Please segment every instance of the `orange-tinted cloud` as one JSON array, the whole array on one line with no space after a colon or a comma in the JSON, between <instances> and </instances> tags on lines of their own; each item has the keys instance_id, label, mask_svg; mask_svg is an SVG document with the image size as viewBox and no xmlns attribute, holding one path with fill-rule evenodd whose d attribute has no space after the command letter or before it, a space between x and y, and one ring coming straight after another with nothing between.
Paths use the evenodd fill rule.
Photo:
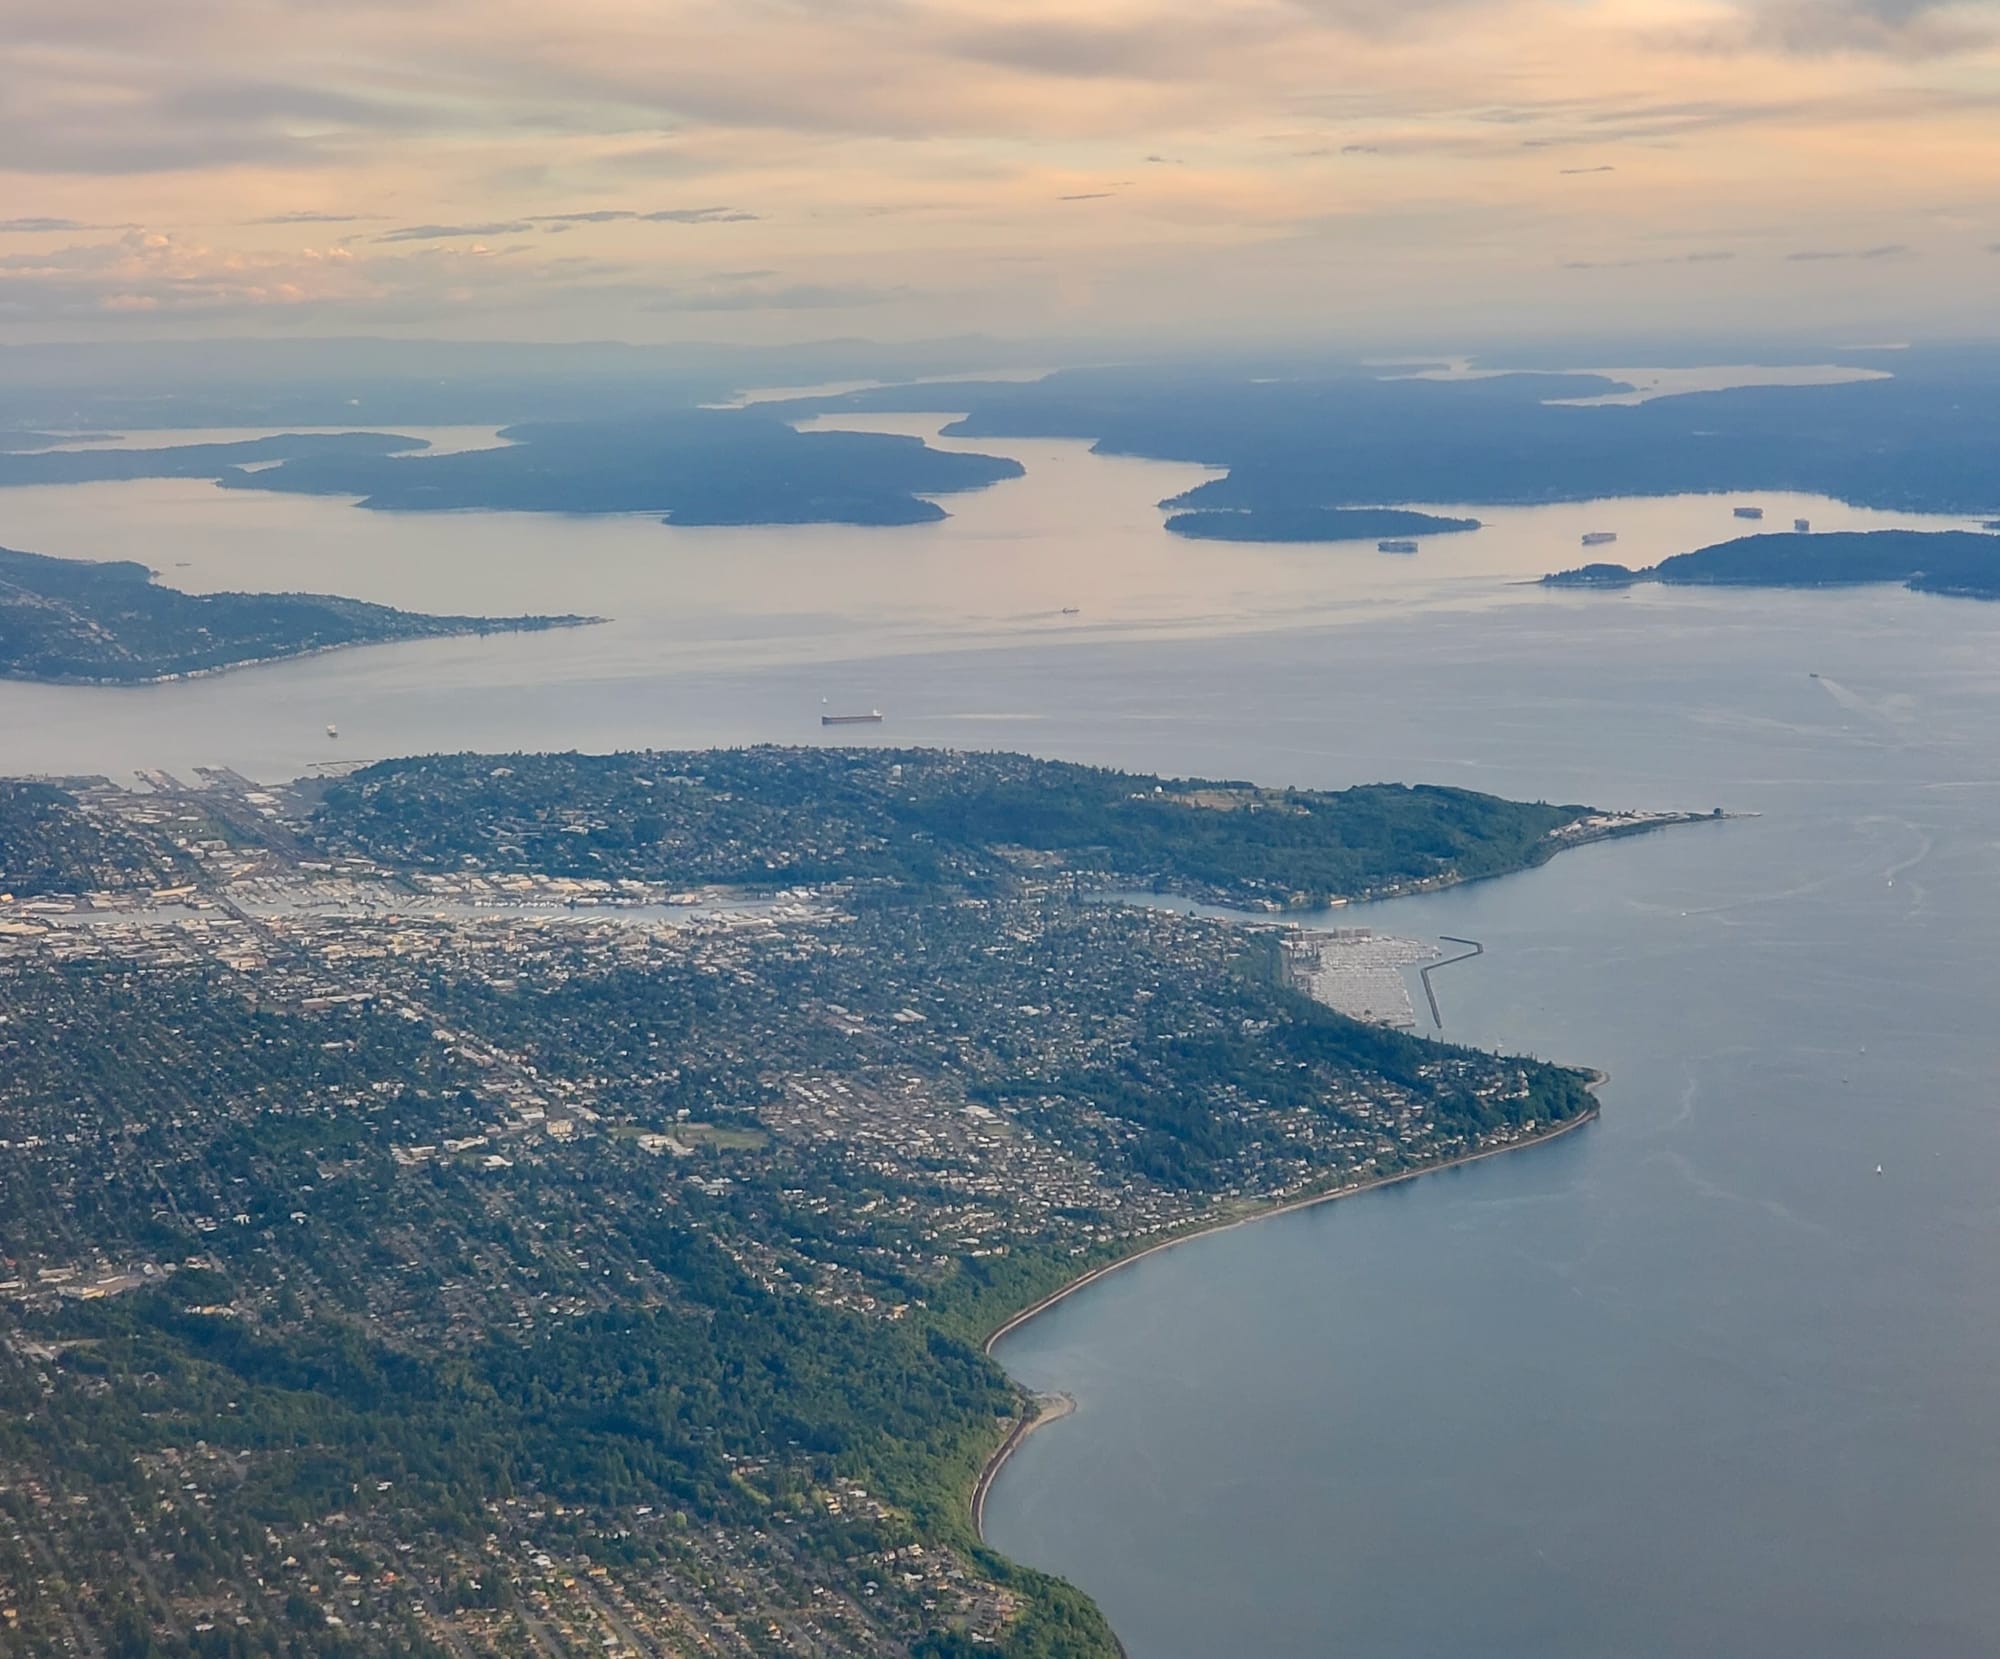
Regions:
<instances>
[{"instance_id":1,"label":"orange-tinted cloud","mask_svg":"<svg viewBox=\"0 0 2000 1659\"><path fill-rule=\"evenodd\" d=\"M455 325L480 307L494 333L671 332L697 309L728 308L747 331L803 328L802 313L854 309L872 330L1236 327L1249 307L1267 328L1406 318L1443 307L1496 324L1561 308L1610 319L1622 306L1744 321L1817 315L1900 325L1886 263L1925 316L1970 318L2000 216L2000 55L1991 0L1186 0L578 0L556 9L539 0L192 0L135 9L122 0L14 0L0 85L0 189L17 209L0 273L0 322L20 330L124 311L197 318L309 307L316 326ZM1909 260L1787 256L1897 246ZM302 230L326 243L310 257L292 246Z\"/></svg>"}]
</instances>

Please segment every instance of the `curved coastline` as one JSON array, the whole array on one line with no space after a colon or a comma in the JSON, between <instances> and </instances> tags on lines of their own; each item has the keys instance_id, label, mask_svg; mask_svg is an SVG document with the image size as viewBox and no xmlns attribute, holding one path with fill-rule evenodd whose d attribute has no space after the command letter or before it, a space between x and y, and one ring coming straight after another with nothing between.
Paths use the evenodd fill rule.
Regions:
<instances>
[{"instance_id":1,"label":"curved coastline","mask_svg":"<svg viewBox=\"0 0 2000 1659\"><path fill-rule=\"evenodd\" d=\"M1152 1256L1210 1236L1541 1145L1567 1135L1600 1117L1600 1108L1594 1099L1587 1111L1522 1139L1403 1171L1325 1190L1189 1229L1093 1268L1006 1318L985 1337L980 1350L989 1357L1000 1340L1083 1289ZM1077 1405L1068 1395L1037 1397L1034 1415L1019 1417L979 1470L969 1501L974 1535L985 1545L984 1516L986 1500L1005 1463L1038 1429L1069 1415ZM1587 1086L1593 1093L1609 1080L1609 1073L1593 1069ZM1059 1409L1042 1409L1044 1398L1061 1401Z\"/></svg>"}]
</instances>

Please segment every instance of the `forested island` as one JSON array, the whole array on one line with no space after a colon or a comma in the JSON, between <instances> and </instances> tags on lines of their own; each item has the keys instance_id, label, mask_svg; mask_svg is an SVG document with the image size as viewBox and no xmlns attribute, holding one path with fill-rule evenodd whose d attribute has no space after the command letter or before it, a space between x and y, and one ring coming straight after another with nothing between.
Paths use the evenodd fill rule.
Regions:
<instances>
[{"instance_id":1,"label":"forested island","mask_svg":"<svg viewBox=\"0 0 2000 1659\"><path fill-rule=\"evenodd\" d=\"M46 444L84 440L59 440L44 434L17 433L0 438L0 487L130 481L157 478L220 479L236 469L311 458L375 459L429 448L426 439L358 431L341 433L277 434L251 439L144 447L47 448Z\"/></svg>"},{"instance_id":2,"label":"forested island","mask_svg":"<svg viewBox=\"0 0 2000 1659\"><path fill-rule=\"evenodd\" d=\"M1064 437L1087 439L1100 451L1229 469L1168 503L1175 508L1264 514L1398 502L1470 502L1518 505L1615 497L1770 490L1815 494L1884 509L1991 516L2000 508L2000 348L1978 345L1832 353L1842 363L1892 375L1842 384L1741 387L1614 404L1586 401L1632 390L1613 376L1532 371L1509 365L1468 378L1411 378L1362 362L1331 360L1123 366L1063 370L1036 381L880 388L796 401L790 411L956 409L965 414L943 430L955 438Z\"/></svg>"},{"instance_id":3,"label":"forested island","mask_svg":"<svg viewBox=\"0 0 2000 1659\"><path fill-rule=\"evenodd\" d=\"M1080 872L1261 892L1338 891L1519 867L1604 818L1442 789L1312 792L1165 781L997 755L769 749L717 753L460 756L382 763L340 782L253 792L230 773L138 794L91 781L0 788L0 989L0 1571L14 1614L0 1640L19 1653L453 1656L610 1649L914 1659L1112 1659L1117 1643L1084 1597L983 1547L967 1510L977 1472L1028 1405L981 1349L988 1331L1065 1282L1171 1235L1557 1134L1594 1111L1582 1071L1410 1038L1311 1001L1282 970L1287 931L1079 899Z\"/></svg>"},{"instance_id":4,"label":"forested island","mask_svg":"<svg viewBox=\"0 0 2000 1659\"><path fill-rule=\"evenodd\" d=\"M411 511L475 508L561 513L660 513L674 525L704 526L795 523L846 523L887 526L933 522L947 514L924 496L973 489L1022 474L1013 460L934 449L912 436L852 432L802 432L759 409L691 411L645 419L524 424L506 429L507 446L432 457L311 456L254 472L233 472L221 478L224 487L358 496L363 507Z\"/></svg>"},{"instance_id":5,"label":"forested island","mask_svg":"<svg viewBox=\"0 0 2000 1659\"><path fill-rule=\"evenodd\" d=\"M205 477L226 488L354 497L362 507L396 511L494 510L575 514L654 513L683 526L840 523L889 527L934 522L948 515L929 496L976 489L1023 473L1011 459L934 449L915 437L865 432L803 432L759 408L679 410L609 419L524 423L507 428L497 446L431 456L425 440L373 433L283 434L238 442L0 453L0 486Z\"/></svg>"},{"instance_id":6,"label":"forested island","mask_svg":"<svg viewBox=\"0 0 2000 1659\"><path fill-rule=\"evenodd\" d=\"M336 596L299 593L237 593L191 594L157 584L153 572L137 562L64 559L0 548L0 677L58 683L129 684L167 680L356 645L580 625L596 619L578 616L477 617L421 614Z\"/></svg>"},{"instance_id":7,"label":"forested island","mask_svg":"<svg viewBox=\"0 0 2000 1659\"><path fill-rule=\"evenodd\" d=\"M1671 557L1655 566L1636 570L1619 564L1595 563L1544 577L1545 586L1626 588L1636 583L1773 587L1822 587L1896 582L1915 591L1979 598L2000 598L2000 535L1969 531L1880 530L1859 532L1773 533L1743 537Z\"/></svg>"},{"instance_id":8,"label":"forested island","mask_svg":"<svg viewBox=\"0 0 2000 1659\"><path fill-rule=\"evenodd\" d=\"M1481 528L1479 519L1440 516L1414 510L1381 508L1279 507L1260 509L1187 511L1174 513L1164 522L1168 532L1196 539L1247 542L1311 543L1400 538L1467 532ZM1171 507L1184 497L1167 502Z\"/></svg>"}]
</instances>

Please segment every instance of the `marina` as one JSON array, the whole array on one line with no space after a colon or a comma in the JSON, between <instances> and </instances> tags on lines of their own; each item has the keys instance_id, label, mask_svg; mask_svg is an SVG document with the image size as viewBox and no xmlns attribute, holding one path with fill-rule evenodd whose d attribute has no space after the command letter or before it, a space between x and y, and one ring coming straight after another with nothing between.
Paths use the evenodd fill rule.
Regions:
<instances>
[{"instance_id":1,"label":"marina","mask_svg":"<svg viewBox=\"0 0 2000 1659\"><path fill-rule=\"evenodd\" d=\"M1299 930L1286 940L1287 971L1294 983L1314 998L1348 1017L1405 1031L1414 1030L1418 1023L1405 969L1434 961L1441 954L1435 945L1360 928L1343 928L1327 931Z\"/></svg>"}]
</instances>

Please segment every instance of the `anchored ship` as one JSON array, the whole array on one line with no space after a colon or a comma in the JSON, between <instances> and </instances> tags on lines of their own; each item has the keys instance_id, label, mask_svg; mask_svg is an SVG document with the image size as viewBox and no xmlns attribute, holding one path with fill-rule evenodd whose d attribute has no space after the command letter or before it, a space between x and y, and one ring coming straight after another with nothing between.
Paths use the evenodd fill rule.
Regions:
<instances>
[{"instance_id":1,"label":"anchored ship","mask_svg":"<svg viewBox=\"0 0 2000 1659\"><path fill-rule=\"evenodd\" d=\"M866 713L848 714L821 714L821 723L823 727L881 723L884 717L879 710L872 710Z\"/></svg>"},{"instance_id":2,"label":"anchored ship","mask_svg":"<svg viewBox=\"0 0 2000 1659\"><path fill-rule=\"evenodd\" d=\"M1618 540L1617 533L1600 531L1584 533L1581 538L1581 545L1586 548L1606 545L1614 543Z\"/></svg>"},{"instance_id":3,"label":"anchored ship","mask_svg":"<svg viewBox=\"0 0 2000 1659\"><path fill-rule=\"evenodd\" d=\"M1765 514L1761 507L1749 506L1738 506L1733 509L1735 518L1749 520L1761 520Z\"/></svg>"},{"instance_id":4,"label":"anchored ship","mask_svg":"<svg viewBox=\"0 0 2000 1659\"><path fill-rule=\"evenodd\" d=\"M1416 540L1404 539L1387 539L1378 542L1378 551L1383 553L1406 554L1414 554L1419 550Z\"/></svg>"}]
</instances>

